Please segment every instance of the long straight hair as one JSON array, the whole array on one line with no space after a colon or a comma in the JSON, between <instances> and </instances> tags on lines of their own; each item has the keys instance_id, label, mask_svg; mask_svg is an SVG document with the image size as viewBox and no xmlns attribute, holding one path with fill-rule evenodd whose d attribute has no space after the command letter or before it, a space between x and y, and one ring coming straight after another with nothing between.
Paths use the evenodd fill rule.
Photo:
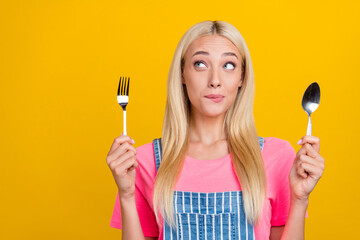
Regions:
<instances>
[{"instance_id":1,"label":"long straight hair","mask_svg":"<svg viewBox=\"0 0 360 240\"><path fill-rule=\"evenodd\" d=\"M261 214L266 193L266 177L253 114L254 88L254 74L249 51L245 41L239 31L231 24L221 21L205 21L192 26L183 36L176 49L169 72L167 86L167 99L162 132L162 161L158 170L155 182L153 198L153 204L157 221L161 221L160 214L170 226L175 226L173 203L174 189L182 169L188 146L188 131L190 119L190 102L182 82L182 68L184 64L184 56L191 43L202 36L217 35L227 38L238 48L242 58L242 75L243 83L237 94L234 102L226 113L223 125L227 136L227 140L235 171L242 188L244 208L248 221L253 224L257 222Z\"/></svg>"}]
</instances>

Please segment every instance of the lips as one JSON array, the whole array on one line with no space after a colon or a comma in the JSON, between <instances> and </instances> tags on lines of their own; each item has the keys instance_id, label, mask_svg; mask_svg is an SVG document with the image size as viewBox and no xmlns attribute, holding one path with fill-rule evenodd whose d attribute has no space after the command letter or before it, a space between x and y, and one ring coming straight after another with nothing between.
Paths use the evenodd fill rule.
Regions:
<instances>
[{"instance_id":1,"label":"lips","mask_svg":"<svg viewBox=\"0 0 360 240\"><path fill-rule=\"evenodd\" d=\"M212 101L217 103L222 101L224 97L223 95L217 94L208 94L210 95L206 95L205 98L208 98L209 100L213 100Z\"/></svg>"}]
</instances>

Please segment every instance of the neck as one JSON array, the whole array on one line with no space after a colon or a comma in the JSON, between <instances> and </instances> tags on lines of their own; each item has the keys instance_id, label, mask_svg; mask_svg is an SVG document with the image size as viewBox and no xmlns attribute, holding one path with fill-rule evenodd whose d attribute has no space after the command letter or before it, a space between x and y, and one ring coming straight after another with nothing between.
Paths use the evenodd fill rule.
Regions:
<instances>
[{"instance_id":1,"label":"neck","mask_svg":"<svg viewBox=\"0 0 360 240\"><path fill-rule=\"evenodd\" d=\"M198 114L194 112L191 112L191 117L189 127L189 142L196 142L201 143L205 145L211 145L221 140L226 140L226 135L225 130L223 127L224 120L225 118L225 114L219 116L213 117L209 117Z\"/></svg>"}]
</instances>

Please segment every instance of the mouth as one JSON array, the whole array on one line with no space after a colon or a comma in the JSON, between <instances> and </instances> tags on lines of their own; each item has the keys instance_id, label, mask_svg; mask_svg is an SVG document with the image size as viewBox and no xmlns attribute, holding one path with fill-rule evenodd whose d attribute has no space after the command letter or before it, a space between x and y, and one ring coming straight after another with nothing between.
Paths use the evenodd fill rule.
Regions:
<instances>
[{"instance_id":1,"label":"mouth","mask_svg":"<svg viewBox=\"0 0 360 240\"><path fill-rule=\"evenodd\" d=\"M224 98L224 97L223 95L215 94L208 94L210 95L206 95L205 98L206 98L216 103L217 103L221 102Z\"/></svg>"}]
</instances>

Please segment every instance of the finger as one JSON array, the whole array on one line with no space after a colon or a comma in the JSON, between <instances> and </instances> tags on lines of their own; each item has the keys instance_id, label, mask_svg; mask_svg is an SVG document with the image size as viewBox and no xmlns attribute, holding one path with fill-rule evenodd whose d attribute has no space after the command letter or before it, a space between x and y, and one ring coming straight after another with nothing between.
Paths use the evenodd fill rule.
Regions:
<instances>
[{"instance_id":1,"label":"finger","mask_svg":"<svg viewBox=\"0 0 360 240\"><path fill-rule=\"evenodd\" d=\"M304 143L306 144L302 145L302 148L306 149L305 150L305 154L312 157L316 158L320 156L320 155L314 148L314 146L308 143Z\"/></svg>"},{"instance_id":2,"label":"finger","mask_svg":"<svg viewBox=\"0 0 360 240\"><path fill-rule=\"evenodd\" d=\"M305 171L301 164L297 163L295 167L296 173L300 176L305 179L306 178L308 177L307 171L306 173Z\"/></svg>"},{"instance_id":3,"label":"finger","mask_svg":"<svg viewBox=\"0 0 360 240\"><path fill-rule=\"evenodd\" d=\"M128 140L129 142L130 138L131 137L122 135L117 137L116 137L113 142L109 151L108 155L109 155L124 142Z\"/></svg>"},{"instance_id":4,"label":"finger","mask_svg":"<svg viewBox=\"0 0 360 240\"><path fill-rule=\"evenodd\" d=\"M302 166L304 163L310 164L311 161L308 161L306 158L308 157L305 155L301 155L297 157L296 157L295 161L295 165L296 171L298 174L299 175L303 177L304 178L305 178L309 175L308 174L304 169Z\"/></svg>"},{"instance_id":5,"label":"finger","mask_svg":"<svg viewBox=\"0 0 360 240\"><path fill-rule=\"evenodd\" d=\"M109 166L112 170L118 165L130 158L132 158L136 159L135 154L131 151L129 151L125 153L119 157L110 162L109 161Z\"/></svg>"},{"instance_id":6,"label":"finger","mask_svg":"<svg viewBox=\"0 0 360 240\"><path fill-rule=\"evenodd\" d=\"M136 166L134 166L134 165L129 168L128 167L128 171L132 171L132 170L136 169L137 165L138 165L136 161Z\"/></svg>"},{"instance_id":7,"label":"finger","mask_svg":"<svg viewBox=\"0 0 360 240\"><path fill-rule=\"evenodd\" d=\"M301 155L306 155L306 149L302 146L299 150L296 155L296 157L299 157Z\"/></svg>"},{"instance_id":8,"label":"finger","mask_svg":"<svg viewBox=\"0 0 360 240\"><path fill-rule=\"evenodd\" d=\"M316 178L320 178L325 168L324 161L324 160L321 156L318 158L313 158L307 155L300 155L300 156L295 158L295 168L297 173L304 178L306 178L307 175L305 174L313 174L306 171L303 166L304 164L307 166L311 166L315 169L317 169L313 172L316 173Z\"/></svg>"},{"instance_id":9,"label":"finger","mask_svg":"<svg viewBox=\"0 0 360 240\"><path fill-rule=\"evenodd\" d=\"M320 179L321 176L323 171L322 170L322 169L318 167L308 163L303 162L297 166L297 173L304 178L306 178L309 176L317 180Z\"/></svg>"},{"instance_id":10,"label":"finger","mask_svg":"<svg viewBox=\"0 0 360 240\"><path fill-rule=\"evenodd\" d=\"M310 157L307 155L300 155L296 160L296 164L299 165L301 165L303 163L309 164L319 168L323 168L324 164L320 161L319 161L315 158Z\"/></svg>"},{"instance_id":11,"label":"finger","mask_svg":"<svg viewBox=\"0 0 360 240\"><path fill-rule=\"evenodd\" d=\"M297 144L299 145L303 145L303 144L307 143L311 144L316 151L319 152L320 148L320 139L318 137L306 135L307 136L302 137L298 142Z\"/></svg>"},{"instance_id":12,"label":"finger","mask_svg":"<svg viewBox=\"0 0 360 240\"><path fill-rule=\"evenodd\" d=\"M296 158L299 158L301 156L307 156L312 157L309 159L313 159L311 161L317 162L319 164L323 166L325 162L325 159L317 152L313 149L312 145L311 145L307 143L302 146L302 147L298 152L296 155Z\"/></svg>"},{"instance_id":13,"label":"finger","mask_svg":"<svg viewBox=\"0 0 360 240\"><path fill-rule=\"evenodd\" d=\"M110 155L115 149L119 147L122 143L127 142L130 144L134 144L135 142L127 135L122 135L120 136L115 138L109 151L108 155Z\"/></svg>"},{"instance_id":14,"label":"finger","mask_svg":"<svg viewBox=\"0 0 360 240\"><path fill-rule=\"evenodd\" d=\"M122 144L116 149L108 156L110 162L111 161L115 159L116 159L123 154L129 151L132 151L135 155L137 152L134 146L131 145L127 142L126 142Z\"/></svg>"},{"instance_id":15,"label":"finger","mask_svg":"<svg viewBox=\"0 0 360 240\"><path fill-rule=\"evenodd\" d=\"M135 161L135 165L134 163L128 170L130 171L136 169L138 165L138 163L139 162Z\"/></svg>"},{"instance_id":16,"label":"finger","mask_svg":"<svg viewBox=\"0 0 360 240\"><path fill-rule=\"evenodd\" d=\"M117 176L121 176L122 175L131 169L135 169L137 166L137 162L135 158L130 158L128 159L127 159L120 164L116 166L115 170L114 168L114 172Z\"/></svg>"}]
</instances>

